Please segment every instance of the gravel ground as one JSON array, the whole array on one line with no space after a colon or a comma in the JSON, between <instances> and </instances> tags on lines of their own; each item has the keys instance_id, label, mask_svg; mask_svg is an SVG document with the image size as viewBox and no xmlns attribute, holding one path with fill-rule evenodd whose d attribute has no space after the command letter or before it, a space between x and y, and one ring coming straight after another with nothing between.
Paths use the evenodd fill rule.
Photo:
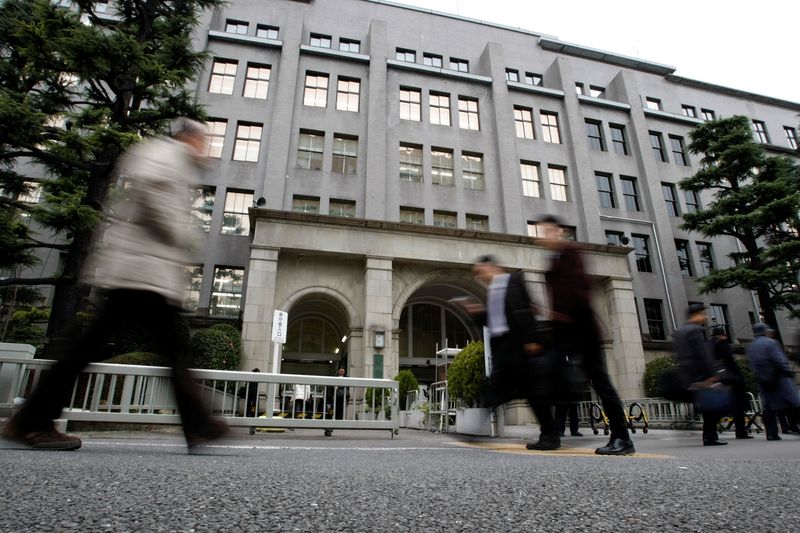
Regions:
<instances>
[{"instance_id":1,"label":"gravel ground","mask_svg":"<svg viewBox=\"0 0 800 533\"><path fill-rule=\"evenodd\" d=\"M336 432L331 439L312 432L249 436L242 433L196 455L188 455L179 437L171 433L83 433L84 447L77 452L48 452L0 448L0 532L43 531L391 531L662 532L800 531L799 478L800 439L767 444L763 439L731 442L722 453L698 446L699 435L664 433L637 438L637 448L648 457L602 457L590 455L552 455L498 452L459 442L453 436L407 431L392 440L383 433ZM601 437L566 440L565 444L589 450L602 442ZM517 448L518 439L480 440L479 445Z\"/></svg>"}]
</instances>

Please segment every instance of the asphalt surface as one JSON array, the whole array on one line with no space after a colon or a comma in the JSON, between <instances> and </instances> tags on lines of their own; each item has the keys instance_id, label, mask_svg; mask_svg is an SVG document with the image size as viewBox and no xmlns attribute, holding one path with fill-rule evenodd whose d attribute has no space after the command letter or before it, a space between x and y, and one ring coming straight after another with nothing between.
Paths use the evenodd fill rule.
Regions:
<instances>
[{"instance_id":1,"label":"asphalt surface","mask_svg":"<svg viewBox=\"0 0 800 533\"><path fill-rule=\"evenodd\" d=\"M523 439L535 437L534 428L516 428L500 439L463 439L455 435L406 430L392 440L388 432L336 431L330 439L308 430L250 435L243 429L194 455L188 454L180 434L173 427L157 432L103 432L79 434L85 444L76 452L52 452L17 449L4 442L0 446L0 532L45 531L368 531L685 532L800 532L800 437L788 436L781 442L765 442L763 434L752 440L734 440L729 432L722 437L731 444L719 448L701 447L698 432L653 431L634 436L639 455L628 457L594 456L593 448L604 443L603 435L566 439L560 452L525 452Z\"/></svg>"}]
</instances>

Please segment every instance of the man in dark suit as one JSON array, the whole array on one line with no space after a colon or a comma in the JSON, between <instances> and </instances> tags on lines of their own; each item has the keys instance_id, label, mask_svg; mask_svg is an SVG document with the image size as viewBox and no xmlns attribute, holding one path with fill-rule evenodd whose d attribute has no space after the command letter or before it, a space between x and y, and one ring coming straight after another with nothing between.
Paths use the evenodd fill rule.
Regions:
<instances>
[{"instance_id":1,"label":"man in dark suit","mask_svg":"<svg viewBox=\"0 0 800 533\"><path fill-rule=\"evenodd\" d=\"M719 366L724 369L723 382L731 387L734 399L732 409L733 419L735 426L735 434L737 439L753 439L749 434L745 420L745 412L749 409L750 401L746 391L744 377L733 355L725 326L716 324L711 331L711 337L708 342L709 352Z\"/></svg>"},{"instance_id":2,"label":"man in dark suit","mask_svg":"<svg viewBox=\"0 0 800 533\"><path fill-rule=\"evenodd\" d=\"M553 325L556 349L561 354L572 354L581 357L583 371L599 396L610 425L611 434L608 444L595 450L596 455L628 455L636 452L629 434L623 404L605 368L599 328L591 307L591 281L586 274L580 250L570 241L565 240L563 229L558 219L549 215L540 221L541 243L554 253L546 277L546 281L551 307L549 314Z\"/></svg>"},{"instance_id":3,"label":"man in dark suit","mask_svg":"<svg viewBox=\"0 0 800 533\"><path fill-rule=\"evenodd\" d=\"M521 272L508 273L493 256L481 256L472 267L474 277L487 287L486 305L475 303L462 303L477 324L488 328L491 338L490 345L492 354L489 405L495 407L517 397L526 398L540 423L540 437L538 442L526 444L528 449L543 450L552 450L560 448L560 437L550 410L552 405L545 390L535 384L548 383L545 374L550 366L547 361L548 355L544 350L538 337L535 318L531 310L531 301Z\"/></svg>"},{"instance_id":4,"label":"man in dark suit","mask_svg":"<svg viewBox=\"0 0 800 533\"><path fill-rule=\"evenodd\" d=\"M719 380L712 356L709 352L704 329L707 318L706 307L700 303L694 303L689 306L687 322L674 333L674 353L685 388L695 392L717 386ZM715 446L728 444L718 439L717 425L723 413L707 409L703 414L703 446Z\"/></svg>"}]
</instances>

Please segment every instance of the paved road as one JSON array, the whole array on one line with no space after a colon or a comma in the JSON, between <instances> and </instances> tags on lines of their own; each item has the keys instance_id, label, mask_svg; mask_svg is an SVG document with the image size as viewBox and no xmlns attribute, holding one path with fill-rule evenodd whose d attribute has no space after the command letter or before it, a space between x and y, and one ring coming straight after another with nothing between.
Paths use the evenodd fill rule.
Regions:
<instances>
[{"instance_id":1,"label":"paved road","mask_svg":"<svg viewBox=\"0 0 800 533\"><path fill-rule=\"evenodd\" d=\"M466 441L455 436L405 430L393 440L386 432L337 431L332 438L324 438L318 430L249 436L243 429L199 455L188 455L179 434L170 429L156 433L84 433L84 448L75 452L46 452L0 448L0 531L427 531L626 532L715 531L800 532L800 437L790 437L775 443L763 440L734 441L722 448L702 448L699 433L656 431L635 437L639 457L599 457L590 452L604 441L602 436L564 439L568 449L558 453L535 453L522 450L523 437L533 435L532 427L513 430L509 438Z\"/></svg>"}]
</instances>

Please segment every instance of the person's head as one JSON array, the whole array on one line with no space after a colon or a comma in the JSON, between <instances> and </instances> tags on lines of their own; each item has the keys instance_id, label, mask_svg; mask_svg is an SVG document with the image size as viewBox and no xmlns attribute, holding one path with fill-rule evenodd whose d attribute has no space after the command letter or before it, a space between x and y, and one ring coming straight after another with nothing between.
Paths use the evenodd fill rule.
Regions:
<instances>
[{"instance_id":1,"label":"person's head","mask_svg":"<svg viewBox=\"0 0 800 533\"><path fill-rule=\"evenodd\" d=\"M194 158L199 160L205 158L207 154L209 139L209 131L206 125L197 121L182 117L173 122L170 126L170 131L173 138L186 144L192 149Z\"/></svg>"},{"instance_id":2,"label":"person's head","mask_svg":"<svg viewBox=\"0 0 800 533\"><path fill-rule=\"evenodd\" d=\"M339 367L337 373L338 376L340 377L344 377L346 372L344 367Z\"/></svg>"},{"instance_id":3,"label":"person's head","mask_svg":"<svg viewBox=\"0 0 800 533\"><path fill-rule=\"evenodd\" d=\"M556 216L548 215L538 221L538 226L541 243L548 248L552 249L556 249L563 245L564 237L564 231L560 220Z\"/></svg>"},{"instance_id":4,"label":"person's head","mask_svg":"<svg viewBox=\"0 0 800 533\"><path fill-rule=\"evenodd\" d=\"M260 371L260 369L259 368L255 368L251 371L254 373L259 373Z\"/></svg>"},{"instance_id":5,"label":"person's head","mask_svg":"<svg viewBox=\"0 0 800 533\"><path fill-rule=\"evenodd\" d=\"M689 307L687 312L687 316L688 322L702 325L707 321L708 317L705 304L699 303L692 303Z\"/></svg>"},{"instance_id":6,"label":"person's head","mask_svg":"<svg viewBox=\"0 0 800 533\"><path fill-rule=\"evenodd\" d=\"M755 336L764 336L771 337L774 335L774 331L771 326L765 323L757 323L753 325L753 332Z\"/></svg>"},{"instance_id":7,"label":"person's head","mask_svg":"<svg viewBox=\"0 0 800 533\"><path fill-rule=\"evenodd\" d=\"M476 259L473 265L472 270L473 275L477 280L486 285L490 284L494 276L505 273L505 269L499 265L497 258L491 255L485 255Z\"/></svg>"},{"instance_id":8,"label":"person's head","mask_svg":"<svg viewBox=\"0 0 800 533\"><path fill-rule=\"evenodd\" d=\"M711 335L721 340L727 340L727 334L724 325L715 325L711 330Z\"/></svg>"}]
</instances>

